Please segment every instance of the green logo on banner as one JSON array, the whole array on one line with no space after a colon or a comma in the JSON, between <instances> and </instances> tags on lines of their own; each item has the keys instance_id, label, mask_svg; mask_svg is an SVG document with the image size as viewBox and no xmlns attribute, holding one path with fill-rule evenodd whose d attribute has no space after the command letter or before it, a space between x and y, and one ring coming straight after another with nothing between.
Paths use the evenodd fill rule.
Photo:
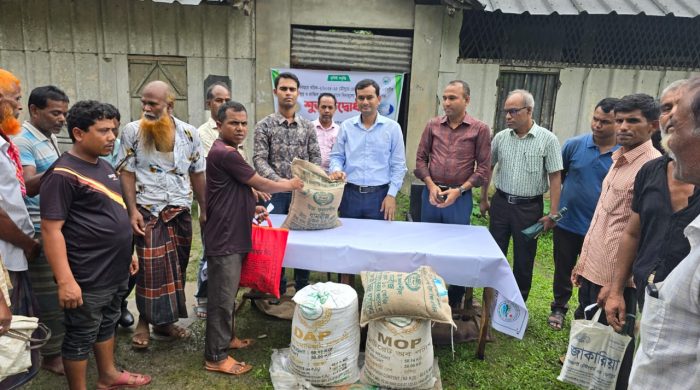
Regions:
<instances>
[{"instance_id":1,"label":"green logo on banner","mask_svg":"<svg viewBox=\"0 0 700 390\"><path fill-rule=\"evenodd\" d=\"M350 76L348 75L329 75L328 74L327 81L332 82L349 82L350 80Z\"/></svg>"}]
</instances>

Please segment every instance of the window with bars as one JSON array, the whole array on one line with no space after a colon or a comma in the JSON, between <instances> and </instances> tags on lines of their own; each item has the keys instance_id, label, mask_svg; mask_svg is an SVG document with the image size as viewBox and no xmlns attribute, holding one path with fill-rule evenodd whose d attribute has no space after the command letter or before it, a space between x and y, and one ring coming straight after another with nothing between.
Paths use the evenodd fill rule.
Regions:
<instances>
[{"instance_id":1,"label":"window with bars","mask_svg":"<svg viewBox=\"0 0 700 390\"><path fill-rule=\"evenodd\" d=\"M552 130L556 97L559 86L559 72L556 70L540 70L534 71L526 69L502 69L499 75L497 84L498 92L497 108L494 120L495 125L494 129L495 133L506 128L505 121L504 104L508 93L513 90L518 89L524 89L529 91L533 95L535 106L532 116L534 121L539 125L547 129Z\"/></svg>"},{"instance_id":2,"label":"window with bars","mask_svg":"<svg viewBox=\"0 0 700 390\"><path fill-rule=\"evenodd\" d=\"M592 67L606 67L652 69L687 69L700 67L700 40L697 35L700 30L700 21L696 18L679 18L671 16L660 17L639 15L546 15L504 14L500 12L464 11L460 37L460 58L486 62L497 62L502 64L535 66L558 64Z\"/></svg>"}]
</instances>

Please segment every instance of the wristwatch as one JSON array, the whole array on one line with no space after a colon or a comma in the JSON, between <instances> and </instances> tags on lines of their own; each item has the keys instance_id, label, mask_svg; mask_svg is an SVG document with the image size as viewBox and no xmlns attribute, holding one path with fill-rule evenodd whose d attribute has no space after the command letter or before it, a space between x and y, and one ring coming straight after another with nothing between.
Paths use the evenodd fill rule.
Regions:
<instances>
[{"instance_id":1,"label":"wristwatch","mask_svg":"<svg viewBox=\"0 0 700 390\"><path fill-rule=\"evenodd\" d=\"M467 191L470 191L462 185L458 187L460 192L460 196L464 195Z\"/></svg>"}]
</instances>

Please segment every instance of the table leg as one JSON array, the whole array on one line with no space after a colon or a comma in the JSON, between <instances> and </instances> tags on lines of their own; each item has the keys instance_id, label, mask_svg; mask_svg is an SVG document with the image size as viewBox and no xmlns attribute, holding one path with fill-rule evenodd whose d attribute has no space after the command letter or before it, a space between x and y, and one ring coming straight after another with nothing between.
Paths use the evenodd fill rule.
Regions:
<instances>
[{"instance_id":1,"label":"table leg","mask_svg":"<svg viewBox=\"0 0 700 390\"><path fill-rule=\"evenodd\" d=\"M485 349L487 338L488 333L491 325L491 307L493 303L494 295L494 290L491 288L485 287L483 291L482 319L480 326L480 333L479 337L477 350L476 354L478 359L483 360L485 357Z\"/></svg>"}]
</instances>

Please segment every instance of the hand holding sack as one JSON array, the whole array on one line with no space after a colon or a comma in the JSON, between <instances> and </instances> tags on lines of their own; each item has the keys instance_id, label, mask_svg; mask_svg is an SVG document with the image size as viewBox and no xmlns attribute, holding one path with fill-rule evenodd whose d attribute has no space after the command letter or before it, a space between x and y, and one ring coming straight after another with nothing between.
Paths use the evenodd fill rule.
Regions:
<instances>
[{"instance_id":1,"label":"hand holding sack","mask_svg":"<svg viewBox=\"0 0 700 390\"><path fill-rule=\"evenodd\" d=\"M269 217L267 220L268 227L253 224L252 229L252 249L243 262L241 270L240 287L249 287L258 291L274 295L278 299L280 296L279 287L281 274L281 270L286 248L289 230L281 228L273 228Z\"/></svg>"},{"instance_id":2,"label":"hand holding sack","mask_svg":"<svg viewBox=\"0 0 700 390\"><path fill-rule=\"evenodd\" d=\"M49 339L51 335L50 330L43 324L38 323L38 318L13 315L9 333L0 336L0 381L12 375L27 371L31 366L31 350L43 347ZM42 338L32 338L33 333L39 328L44 335Z\"/></svg>"},{"instance_id":3,"label":"hand holding sack","mask_svg":"<svg viewBox=\"0 0 700 390\"><path fill-rule=\"evenodd\" d=\"M293 191L288 215L281 227L293 230L314 230L331 229L342 225L338 217L338 211L343 195L345 183L341 181L332 181L321 167L307 161L294 158L292 165L292 174L302 180L304 184L304 189Z\"/></svg>"}]
</instances>

